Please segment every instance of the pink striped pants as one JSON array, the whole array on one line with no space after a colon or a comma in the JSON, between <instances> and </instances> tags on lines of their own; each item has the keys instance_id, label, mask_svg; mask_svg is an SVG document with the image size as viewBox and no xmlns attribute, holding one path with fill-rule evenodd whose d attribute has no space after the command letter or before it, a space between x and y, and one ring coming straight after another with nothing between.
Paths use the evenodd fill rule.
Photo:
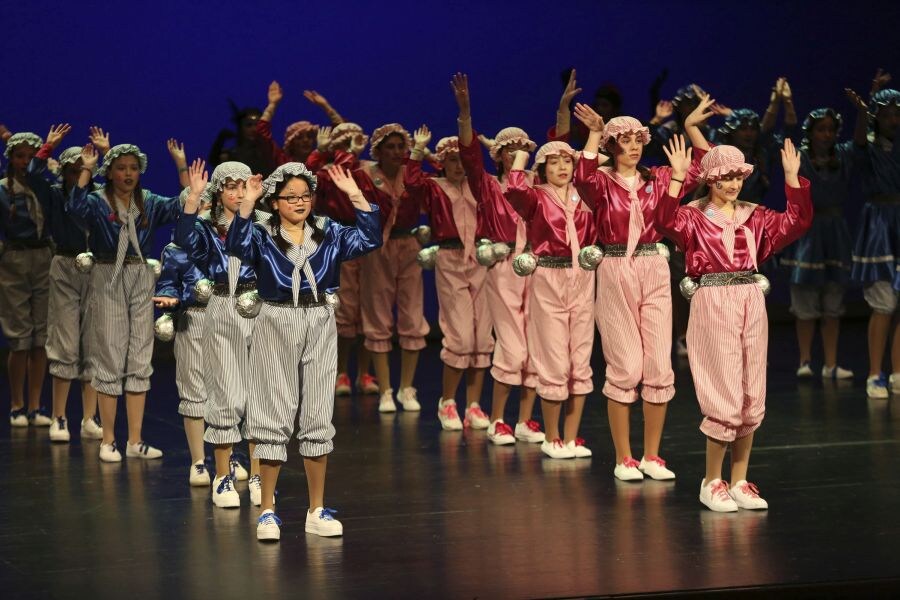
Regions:
<instances>
[{"instance_id":1,"label":"pink striped pants","mask_svg":"<svg viewBox=\"0 0 900 600\"><path fill-rule=\"evenodd\" d=\"M766 368L768 337L768 323L764 297L761 290L755 284L703 287L697 290L691 301L687 338L690 366L701 411L704 417L700 430L713 439L730 442L750 434L758 428L765 414Z\"/></svg>"},{"instance_id":2,"label":"pink striped pants","mask_svg":"<svg viewBox=\"0 0 900 600\"><path fill-rule=\"evenodd\" d=\"M462 249L443 249L438 251L435 275L437 293L439 304L439 322L443 336L440 357L445 364L456 369L477 368L487 368L491 363L491 353L494 347L485 291L487 269L472 258L466 259Z\"/></svg>"},{"instance_id":3,"label":"pink striped pants","mask_svg":"<svg viewBox=\"0 0 900 600\"><path fill-rule=\"evenodd\" d=\"M620 403L634 403L638 397L637 386L642 383L641 395L646 402L658 404L670 401L674 395L674 375L671 363L672 333L672 311L670 277L668 263L663 256L645 256L629 259L622 257L607 257L601 263L597 272L597 295L594 312L601 338L604 357L607 364L603 395Z\"/></svg>"},{"instance_id":4,"label":"pink striped pants","mask_svg":"<svg viewBox=\"0 0 900 600\"><path fill-rule=\"evenodd\" d=\"M373 352L389 352L392 348L392 338L394 322L393 310L395 305L397 309L397 330L400 347L405 350L416 351L425 348L425 336L429 331L429 326L424 316L422 268L417 263L418 252L421 248L415 237L410 236L387 240L383 246L360 259L360 295L361 312L366 348Z\"/></svg>"},{"instance_id":5,"label":"pink striped pants","mask_svg":"<svg viewBox=\"0 0 900 600\"><path fill-rule=\"evenodd\" d=\"M590 364L594 335L592 304L594 296L594 274L579 267L563 269L539 267L529 278L529 297L527 314L528 328L528 351L538 378L537 392L544 400L565 401L572 395L584 395L593 391L592 370Z\"/></svg>"},{"instance_id":6,"label":"pink striped pants","mask_svg":"<svg viewBox=\"0 0 900 600\"><path fill-rule=\"evenodd\" d=\"M350 261L342 262L340 268L340 285L337 295L340 303L335 315L338 337L354 338L362 332L362 322L360 300L360 258Z\"/></svg>"},{"instance_id":7,"label":"pink striped pants","mask_svg":"<svg viewBox=\"0 0 900 600\"><path fill-rule=\"evenodd\" d=\"M529 357L526 324L526 313L528 301L528 279L515 274L512 268L512 256L497 263L488 270L486 289L488 309L494 332L495 342L491 373L494 380L507 385L535 388L537 384L537 378Z\"/></svg>"}]
</instances>

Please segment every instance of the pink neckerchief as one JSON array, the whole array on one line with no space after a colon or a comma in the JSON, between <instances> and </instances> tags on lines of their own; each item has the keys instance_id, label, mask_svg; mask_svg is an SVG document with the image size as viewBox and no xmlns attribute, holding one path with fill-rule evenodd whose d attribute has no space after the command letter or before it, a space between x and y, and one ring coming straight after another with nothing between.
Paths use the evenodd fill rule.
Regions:
<instances>
[{"instance_id":1,"label":"pink neckerchief","mask_svg":"<svg viewBox=\"0 0 900 600\"><path fill-rule=\"evenodd\" d=\"M462 242L466 259L475 258L475 240L477 204L466 180L463 181L461 186L454 185L444 177L432 179L444 192L450 200L453 218Z\"/></svg>"},{"instance_id":2,"label":"pink neckerchief","mask_svg":"<svg viewBox=\"0 0 900 600\"><path fill-rule=\"evenodd\" d=\"M403 180L405 167L401 167L393 182L385 175L378 165L378 163L373 162L367 166L367 172L372 180L373 184L378 188L387 193L392 200L392 207L391 214L387 221L383 230L383 243L386 244L396 221L401 198L405 190Z\"/></svg>"},{"instance_id":3,"label":"pink neckerchief","mask_svg":"<svg viewBox=\"0 0 900 600\"><path fill-rule=\"evenodd\" d=\"M734 214L732 219L728 219L712 202L708 202L705 209L701 209L699 200L694 200L687 205L702 211L706 218L723 230L721 238L730 262L734 264L735 235L738 228L744 231L749 254L755 270L758 270L757 257L757 247L754 232L744 224L750 217L758 205L753 203L738 201L735 206Z\"/></svg>"},{"instance_id":4,"label":"pink neckerchief","mask_svg":"<svg viewBox=\"0 0 900 600\"><path fill-rule=\"evenodd\" d=\"M641 174L637 172L632 186L627 180L611 167L600 167L600 169L618 185L627 191L630 202L629 207L629 223L628 236L626 248L626 258L631 257L633 255L645 226L641 202L637 194L638 187L643 184Z\"/></svg>"},{"instance_id":5,"label":"pink neckerchief","mask_svg":"<svg viewBox=\"0 0 900 600\"><path fill-rule=\"evenodd\" d=\"M515 255L521 254L524 250L527 240L527 231L525 221L516 213L516 234L514 254ZM508 178L501 181L498 176L497 180L501 190L501 192L505 193L508 187ZM533 182L533 177L530 173L526 173L526 178L529 185Z\"/></svg>"},{"instance_id":6,"label":"pink neckerchief","mask_svg":"<svg viewBox=\"0 0 900 600\"><path fill-rule=\"evenodd\" d=\"M570 247L573 266L578 264L578 255L581 249L579 243L577 231L574 222L574 215L581 201L580 197L571 183L567 185L565 196L566 201L560 201L554 188L548 184L540 184L536 189L543 189L546 194L560 207L564 210L566 221L566 240Z\"/></svg>"}]
</instances>

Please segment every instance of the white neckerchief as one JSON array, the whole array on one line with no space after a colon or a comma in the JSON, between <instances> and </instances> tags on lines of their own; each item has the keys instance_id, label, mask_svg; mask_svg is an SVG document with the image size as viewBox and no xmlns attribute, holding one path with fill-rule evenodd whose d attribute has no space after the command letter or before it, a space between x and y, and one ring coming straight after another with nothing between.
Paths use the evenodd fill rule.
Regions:
<instances>
[{"instance_id":1,"label":"white neckerchief","mask_svg":"<svg viewBox=\"0 0 900 600\"><path fill-rule=\"evenodd\" d=\"M123 267L129 244L130 244L135 251L138 257L143 261L143 258L136 232L136 221L140 215L136 202L133 196L127 207L118 198L114 198L114 200L121 223L118 242L115 265L113 276L111 282L115 280L119 275Z\"/></svg>"},{"instance_id":2,"label":"white neckerchief","mask_svg":"<svg viewBox=\"0 0 900 600\"><path fill-rule=\"evenodd\" d=\"M758 270L757 257L757 246L755 236L751 229L744 224L751 216L757 205L749 202L738 201L735 206L733 217L729 219L709 201L703 213L710 221L722 229L721 239L726 251L729 260L734 266L735 237L737 229L743 229L750 257L754 270ZM691 201L689 205L701 210L699 200Z\"/></svg>"},{"instance_id":3,"label":"white neckerchief","mask_svg":"<svg viewBox=\"0 0 900 600\"><path fill-rule=\"evenodd\" d=\"M308 223L304 223L304 239L301 245L296 245L290 238L282 226L280 230L280 236L290 244L286 253L287 257L294 265L292 276L292 297L294 306L298 306L299 295L301 284L301 271L308 281L314 297L318 302L318 291L314 273L308 259L318 248L318 244L312 239L313 229Z\"/></svg>"}]
</instances>

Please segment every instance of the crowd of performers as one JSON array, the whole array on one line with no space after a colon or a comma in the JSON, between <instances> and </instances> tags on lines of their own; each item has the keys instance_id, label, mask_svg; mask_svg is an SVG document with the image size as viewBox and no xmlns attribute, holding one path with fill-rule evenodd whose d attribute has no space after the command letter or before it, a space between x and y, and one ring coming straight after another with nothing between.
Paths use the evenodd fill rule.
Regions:
<instances>
[{"instance_id":1,"label":"crowd of performers","mask_svg":"<svg viewBox=\"0 0 900 600\"><path fill-rule=\"evenodd\" d=\"M187 161L183 145L168 140L182 192L166 198L141 187L148 157L133 143L111 146L107 132L92 126L87 144L56 152L71 127L54 125L47 136L5 132L6 177L0 181L0 324L9 347L12 427L48 426L52 442L70 441L66 402L73 380L82 388L81 437L99 440L99 459L109 463L123 460L113 433L118 399L124 393L128 434L125 456L152 460L163 455L141 435L144 406L151 379L154 338L174 341L179 405L191 458L189 485L209 486L216 507L240 507L235 481L249 479L250 502L261 508L257 533L260 540L280 539L274 492L289 439L296 430L310 492L305 531L324 536L342 535L342 525L323 501L328 454L333 450L334 395L378 394L380 412L422 410L413 379L429 327L423 313L423 268L435 270L444 373L440 398L427 400L444 430L484 429L492 444L537 443L551 461L592 456L578 429L594 380L590 362L596 322L606 365L603 386L615 455L614 477L624 481L674 479L660 448L668 403L675 397L672 350L687 355L701 412L707 459L699 500L713 511L768 508L747 472L755 433L765 415L768 330L765 263L778 252L789 274L800 351L798 377L813 376L810 360L817 320L821 322L825 378L852 378L837 362L837 338L847 285L860 284L870 307L868 397L900 395L900 337L896 320L900 266L900 92L885 87L891 76L878 71L868 102L846 89L855 120L852 140L841 142L842 115L832 107L811 110L791 140L797 121L789 82L777 80L765 115L719 105L697 85L683 86L671 101L660 101L649 123L618 114L621 99L610 85L600 89L592 105L572 102L580 90L571 71L548 142L539 147L523 129L507 126L488 139L474 127L467 76L454 75L450 86L458 108L458 132L433 144L431 130L387 123L367 135L359 125L346 121L315 91L304 94L330 118L330 127L302 121L289 125L281 147L272 138L272 122L283 93L273 81L265 111L236 111L237 141L226 149L227 132L218 137L209 160ZM865 200L854 240L844 216L852 181L861 181ZM632 452L628 413L640 399L645 422L641 460ZM787 207L782 213L761 204L780 161ZM173 239L159 261L149 258L157 228L174 223ZM400 344L400 377L394 388L389 361L395 335ZM47 366L52 377L52 411L39 406ZM479 405L487 369L493 382L489 415ZM245 439L250 447L249 473L232 452ZM507 401L519 389L516 423L505 421ZM887 346L892 337L892 378L881 373ZM214 447L214 474L204 462L204 442ZM722 463L730 446L731 468L727 483ZM652 157L664 157L667 166L643 166ZM777 116L784 108L784 130L776 133ZM533 416L538 397L543 430ZM348 367L356 347L356 378ZM686 323L681 295L691 302Z\"/></svg>"}]
</instances>

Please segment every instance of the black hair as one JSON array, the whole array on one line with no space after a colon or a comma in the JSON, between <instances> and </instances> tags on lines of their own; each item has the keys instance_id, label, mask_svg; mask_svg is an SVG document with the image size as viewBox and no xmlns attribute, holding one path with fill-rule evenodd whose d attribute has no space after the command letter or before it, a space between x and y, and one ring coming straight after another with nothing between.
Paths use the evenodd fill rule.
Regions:
<instances>
[{"instance_id":1,"label":"black hair","mask_svg":"<svg viewBox=\"0 0 900 600\"><path fill-rule=\"evenodd\" d=\"M614 166L617 161L616 154L616 148L618 145L617 139L610 137L607 141L604 148L607 155L611 157ZM637 172L641 177L643 181L647 182L655 180L656 177L648 167L638 164L636 167Z\"/></svg>"}]
</instances>

